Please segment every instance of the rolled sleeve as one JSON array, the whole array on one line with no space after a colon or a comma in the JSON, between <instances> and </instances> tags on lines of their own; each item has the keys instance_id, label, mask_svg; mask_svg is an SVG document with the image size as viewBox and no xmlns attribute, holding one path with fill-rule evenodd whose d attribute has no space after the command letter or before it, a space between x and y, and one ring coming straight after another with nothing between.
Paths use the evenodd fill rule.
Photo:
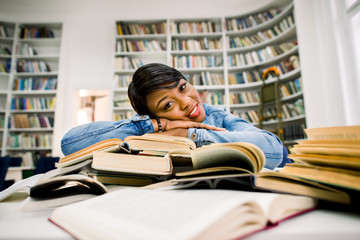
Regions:
<instances>
[{"instance_id":1,"label":"rolled sleeve","mask_svg":"<svg viewBox=\"0 0 360 240\"><path fill-rule=\"evenodd\" d=\"M123 120L117 121L99 121L77 126L73 128L64 135L61 142L61 147L62 151L65 156L80 150L84 148L106 139L117 138L123 140L128 136L133 135L142 135L146 133L150 133L154 132L154 128L151 119L147 116L141 116L137 115L130 119Z\"/></svg>"}]
</instances>

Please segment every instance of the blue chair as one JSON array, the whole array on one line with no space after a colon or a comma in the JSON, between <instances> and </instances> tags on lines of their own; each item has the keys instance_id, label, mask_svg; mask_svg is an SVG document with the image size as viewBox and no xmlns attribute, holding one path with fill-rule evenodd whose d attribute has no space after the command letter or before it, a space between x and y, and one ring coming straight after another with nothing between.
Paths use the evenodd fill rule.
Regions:
<instances>
[{"instance_id":1,"label":"blue chair","mask_svg":"<svg viewBox=\"0 0 360 240\"><path fill-rule=\"evenodd\" d=\"M0 191L1 191L5 189L7 185L5 183L5 179L10 163L11 160L9 156L4 156L6 157L0 157Z\"/></svg>"},{"instance_id":2,"label":"blue chair","mask_svg":"<svg viewBox=\"0 0 360 240\"><path fill-rule=\"evenodd\" d=\"M40 158L37 164L36 165L35 174L45 173L53 169L55 169L55 163L59 162L60 158L58 157L40 157Z\"/></svg>"}]
</instances>

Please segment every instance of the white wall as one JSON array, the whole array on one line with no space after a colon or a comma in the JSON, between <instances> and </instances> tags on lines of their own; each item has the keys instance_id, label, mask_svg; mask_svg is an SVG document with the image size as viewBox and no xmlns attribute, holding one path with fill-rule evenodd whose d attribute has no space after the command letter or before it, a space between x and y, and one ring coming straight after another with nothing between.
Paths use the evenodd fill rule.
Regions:
<instances>
[{"instance_id":1,"label":"white wall","mask_svg":"<svg viewBox=\"0 0 360 240\"><path fill-rule=\"evenodd\" d=\"M307 119L307 128L327 126L356 125L360 125L360 107L359 88L360 80L356 75L356 65L354 59L352 59L354 46L347 31L348 26L343 15L344 13L339 5L341 1L333 0L295 0L295 8L297 29L303 80L305 106Z\"/></svg>"},{"instance_id":2,"label":"white wall","mask_svg":"<svg viewBox=\"0 0 360 240\"><path fill-rule=\"evenodd\" d=\"M0 19L17 22L63 22L63 29L61 59L59 74L59 92L57 101L56 126L54 137L54 155L60 155L60 139L76 122L76 115L73 111L74 105L74 92L80 89L109 89L111 85L113 68L112 63L115 26L115 20L126 19L188 18L231 16L249 12L271 3L273 0L181 0L138 0L134 1L122 0L0 0ZM322 51L318 51L319 47L317 37L317 30L314 24L316 13L313 4L313 0L295 0L298 25L298 33L300 48L300 54L302 63L306 108L308 120L308 127L336 125L345 124L342 112L343 101L339 98L333 98L337 88L337 78L332 78L333 89L323 89L327 82L327 76L323 76L324 72L319 71L319 65L323 58Z\"/></svg>"}]
</instances>

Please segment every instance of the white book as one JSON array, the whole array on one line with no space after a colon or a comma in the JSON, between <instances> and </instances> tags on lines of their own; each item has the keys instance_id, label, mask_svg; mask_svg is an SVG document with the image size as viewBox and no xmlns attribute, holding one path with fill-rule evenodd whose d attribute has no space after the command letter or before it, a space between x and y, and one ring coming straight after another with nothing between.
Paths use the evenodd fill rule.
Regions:
<instances>
[{"instance_id":1,"label":"white book","mask_svg":"<svg viewBox=\"0 0 360 240\"><path fill-rule=\"evenodd\" d=\"M153 190L137 188L127 188L108 193L91 199L61 207L54 210L49 219L53 223L59 226L77 239L170 239L174 240L193 239L232 239L248 235L267 228L268 224L273 225L281 221L314 208L316 203L313 199L306 197L282 194L209 189L195 190Z\"/></svg>"}]
</instances>

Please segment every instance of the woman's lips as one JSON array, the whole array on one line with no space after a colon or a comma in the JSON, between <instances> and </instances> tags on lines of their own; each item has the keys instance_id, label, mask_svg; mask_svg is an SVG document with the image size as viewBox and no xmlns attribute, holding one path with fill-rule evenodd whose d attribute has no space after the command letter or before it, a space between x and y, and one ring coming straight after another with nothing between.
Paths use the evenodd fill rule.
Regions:
<instances>
[{"instance_id":1,"label":"woman's lips","mask_svg":"<svg viewBox=\"0 0 360 240\"><path fill-rule=\"evenodd\" d=\"M195 118L199 115L201 110L199 106L198 105L197 103L192 109L188 116L190 118Z\"/></svg>"}]
</instances>

